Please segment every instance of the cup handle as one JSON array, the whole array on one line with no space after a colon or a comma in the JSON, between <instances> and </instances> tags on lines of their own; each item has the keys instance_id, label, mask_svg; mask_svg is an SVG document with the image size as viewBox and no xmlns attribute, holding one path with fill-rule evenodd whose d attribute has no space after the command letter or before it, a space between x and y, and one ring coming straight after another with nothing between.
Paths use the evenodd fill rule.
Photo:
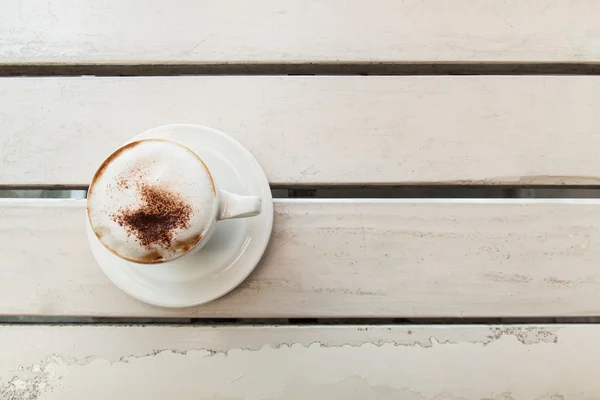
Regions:
<instances>
[{"instance_id":1,"label":"cup handle","mask_svg":"<svg viewBox=\"0 0 600 400\"><path fill-rule=\"evenodd\" d=\"M254 196L245 196L237 195L220 189L220 198L219 211L217 216L217 220L222 220L234 218L243 218L255 216L261 214L262 202L261 198Z\"/></svg>"}]
</instances>

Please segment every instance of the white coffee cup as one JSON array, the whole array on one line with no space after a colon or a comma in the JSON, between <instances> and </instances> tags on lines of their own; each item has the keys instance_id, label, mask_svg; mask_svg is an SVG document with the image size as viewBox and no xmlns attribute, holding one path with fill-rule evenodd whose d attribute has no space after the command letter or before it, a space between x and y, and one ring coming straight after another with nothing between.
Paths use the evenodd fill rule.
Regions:
<instances>
[{"instance_id":1,"label":"white coffee cup","mask_svg":"<svg viewBox=\"0 0 600 400\"><path fill-rule=\"evenodd\" d=\"M100 166L93 178L88 191L87 212L91 228L104 246L118 256L132 262L147 264L164 263L195 252L201 249L214 233L216 222L224 219L248 217L260 214L263 203L259 197L237 195L219 189L209 169L198 155L180 143L164 139L143 139L125 145L113 152Z\"/></svg>"}]
</instances>

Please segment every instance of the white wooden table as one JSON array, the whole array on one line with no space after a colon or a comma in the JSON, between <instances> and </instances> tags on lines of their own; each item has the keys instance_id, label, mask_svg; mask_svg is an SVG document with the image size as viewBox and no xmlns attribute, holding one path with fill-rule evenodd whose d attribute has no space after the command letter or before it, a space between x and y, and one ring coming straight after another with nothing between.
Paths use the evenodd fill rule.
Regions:
<instances>
[{"instance_id":1,"label":"white wooden table","mask_svg":"<svg viewBox=\"0 0 600 400\"><path fill-rule=\"evenodd\" d=\"M182 122L206 124L233 135L257 157L274 188L305 190L354 186L449 187L459 191L469 185L496 186L594 187L600 184L600 46L600 2L593 0L405 0L254 0L202 1L17 0L0 2L0 187L5 188L84 188L102 159L131 136L158 125ZM440 400L476 399L515 400L600 399L600 325L550 322L573 322L600 315L600 199L434 199L430 198L334 199L317 198L275 199L275 224L270 246L257 270L234 292L205 306L174 310L148 306L123 294L104 276L91 255L84 233L85 199L0 199L0 316L36 318L37 324L0 324L0 400L93 399L379 399ZM153 318L174 318L171 324L157 324ZM103 323L81 324L92 316Z\"/></svg>"}]
</instances>

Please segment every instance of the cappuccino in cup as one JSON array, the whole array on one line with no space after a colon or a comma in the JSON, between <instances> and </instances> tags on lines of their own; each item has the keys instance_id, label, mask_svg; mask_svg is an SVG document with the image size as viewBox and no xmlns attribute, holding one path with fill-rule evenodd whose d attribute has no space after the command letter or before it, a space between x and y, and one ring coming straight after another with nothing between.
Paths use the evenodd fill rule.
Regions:
<instances>
[{"instance_id":1,"label":"cappuccino in cup","mask_svg":"<svg viewBox=\"0 0 600 400\"><path fill-rule=\"evenodd\" d=\"M104 161L94 176L89 189L87 211L90 224L95 234L104 246L119 257L137 263L160 263L170 261L201 248L214 232L215 222L220 219L244 217L258 215L261 209L261 199L253 196L240 196L219 190L207 166L198 155L180 143L163 139L144 139L124 145Z\"/></svg>"}]
</instances>

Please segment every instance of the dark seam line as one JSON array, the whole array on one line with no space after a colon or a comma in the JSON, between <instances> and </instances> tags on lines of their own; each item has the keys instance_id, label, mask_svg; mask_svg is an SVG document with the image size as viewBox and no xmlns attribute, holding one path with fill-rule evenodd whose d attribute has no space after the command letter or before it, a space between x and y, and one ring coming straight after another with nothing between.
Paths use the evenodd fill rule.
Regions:
<instances>
[{"instance_id":1,"label":"dark seam line","mask_svg":"<svg viewBox=\"0 0 600 400\"><path fill-rule=\"evenodd\" d=\"M596 62L543 62L531 63L519 62L515 63L501 62L471 62L465 63L455 62L332 62L262 63L161 63L160 61L156 63L124 64L94 64L90 63L64 64L55 63L39 64L26 63L22 64L0 64L0 76L147 76L214 75L600 75L600 63Z\"/></svg>"},{"instance_id":2,"label":"dark seam line","mask_svg":"<svg viewBox=\"0 0 600 400\"><path fill-rule=\"evenodd\" d=\"M272 197L276 199L295 198L340 199L367 199L371 198L388 199L455 199L459 198L466 199L524 198L535 199L559 198L563 199L594 198L600 198L600 187L594 186L540 186L536 187L528 186L444 186L440 185L402 186L385 185L364 187L360 186L291 186L279 185L271 187ZM65 199L64 190L87 190L86 186L72 187L25 187L14 186L4 187L0 186L0 198L38 198L45 199L60 198ZM39 197L39 190L44 190L43 197Z\"/></svg>"},{"instance_id":3,"label":"dark seam line","mask_svg":"<svg viewBox=\"0 0 600 400\"><path fill-rule=\"evenodd\" d=\"M600 323L600 317L505 317L484 318L478 317L456 318L262 318L148 318L100 317L96 318L82 317L46 317L0 317L0 325L28 324L32 325L110 325L117 326L174 325L197 326L254 326L277 325L293 326L304 325L333 326L364 325L393 325L404 326L427 325L509 325L556 324L595 324Z\"/></svg>"}]
</instances>

